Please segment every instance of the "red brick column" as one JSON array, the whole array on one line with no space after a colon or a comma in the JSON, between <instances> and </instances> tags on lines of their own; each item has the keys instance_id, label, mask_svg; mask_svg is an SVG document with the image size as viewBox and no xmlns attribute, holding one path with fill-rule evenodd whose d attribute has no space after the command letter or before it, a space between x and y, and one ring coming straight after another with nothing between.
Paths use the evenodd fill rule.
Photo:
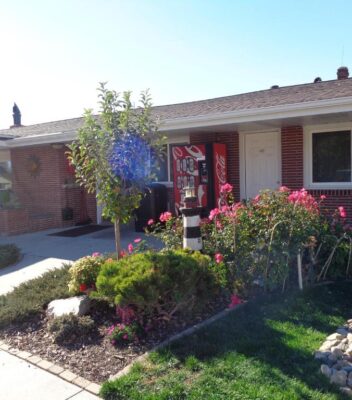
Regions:
<instances>
[{"instance_id":1,"label":"red brick column","mask_svg":"<svg viewBox=\"0 0 352 400\"><path fill-rule=\"evenodd\" d=\"M303 130L302 126L291 126L281 128L281 146L282 168L282 185L292 189L301 189L304 184L303 161Z\"/></svg>"},{"instance_id":2,"label":"red brick column","mask_svg":"<svg viewBox=\"0 0 352 400\"><path fill-rule=\"evenodd\" d=\"M239 136L238 132L214 133L205 132L201 133L190 133L190 144L197 144L217 142L222 143L227 145L228 176L228 182L234 186L234 192L235 200L238 201L240 200L240 176L239 153Z\"/></svg>"}]
</instances>

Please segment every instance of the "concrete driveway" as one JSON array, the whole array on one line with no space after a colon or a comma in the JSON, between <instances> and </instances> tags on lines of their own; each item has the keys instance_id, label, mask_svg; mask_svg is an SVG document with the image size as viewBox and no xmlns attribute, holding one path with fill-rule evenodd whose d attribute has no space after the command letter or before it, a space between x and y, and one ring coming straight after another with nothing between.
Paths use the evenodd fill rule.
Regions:
<instances>
[{"instance_id":1,"label":"concrete driveway","mask_svg":"<svg viewBox=\"0 0 352 400\"><path fill-rule=\"evenodd\" d=\"M0 270L0 294L5 294L23 282L41 275L46 271L60 267L64 263L70 262L87 255L97 252L105 253L114 251L115 247L114 242L114 231L111 225L108 228L97 232L77 237L68 237L48 236L63 229L54 229L14 236L0 237L0 244L13 243L19 247L23 256L20 262L14 265ZM160 247L159 243L151 238L147 238L143 233L137 233L132 229L128 227L124 227L121 232L122 247L126 249L129 243L139 237L145 239L154 247Z\"/></svg>"}]
</instances>

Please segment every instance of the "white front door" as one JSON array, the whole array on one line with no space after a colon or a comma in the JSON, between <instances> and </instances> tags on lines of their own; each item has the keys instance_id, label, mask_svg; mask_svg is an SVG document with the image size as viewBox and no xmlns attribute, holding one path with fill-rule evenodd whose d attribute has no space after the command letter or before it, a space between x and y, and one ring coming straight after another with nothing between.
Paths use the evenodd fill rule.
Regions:
<instances>
[{"instance_id":1,"label":"white front door","mask_svg":"<svg viewBox=\"0 0 352 400\"><path fill-rule=\"evenodd\" d=\"M246 134L244 139L245 153L245 192L246 198L252 198L256 196L260 190L267 189L275 189L279 187L281 178L279 157L280 151L279 132L267 132L265 133Z\"/></svg>"}]
</instances>

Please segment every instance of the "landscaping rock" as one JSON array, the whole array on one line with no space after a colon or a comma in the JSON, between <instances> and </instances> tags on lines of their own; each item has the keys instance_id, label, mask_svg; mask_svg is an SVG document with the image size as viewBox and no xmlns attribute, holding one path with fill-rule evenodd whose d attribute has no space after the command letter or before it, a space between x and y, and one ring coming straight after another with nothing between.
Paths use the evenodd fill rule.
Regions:
<instances>
[{"instance_id":1,"label":"landscaping rock","mask_svg":"<svg viewBox=\"0 0 352 400\"><path fill-rule=\"evenodd\" d=\"M315 352L315 359L321 360L322 364L320 369L322 374L329 378L331 382L339 386L341 391L346 394L352 396L352 319L350 319L344 327L338 328L336 332L328 336L325 341L321 346L318 351Z\"/></svg>"},{"instance_id":2,"label":"landscaping rock","mask_svg":"<svg viewBox=\"0 0 352 400\"><path fill-rule=\"evenodd\" d=\"M327 360L328 356L332 353L328 352L316 351L315 354L315 359L322 360L322 361Z\"/></svg>"},{"instance_id":3,"label":"landscaping rock","mask_svg":"<svg viewBox=\"0 0 352 400\"><path fill-rule=\"evenodd\" d=\"M347 336L348 332L348 330L344 327L340 327L342 328L337 329L337 334L340 334L342 336L341 339Z\"/></svg>"},{"instance_id":4,"label":"landscaping rock","mask_svg":"<svg viewBox=\"0 0 352 400\"><path fill-rule=\"evenodd\" d=\"M337 384L338 386L342 387L346 386L347 378L347 372L343 370L338 371L338 370L333 369L332 372L332 376L331 374L330 379L331 383Z\"/></svg>"},{"instance_id":5,"label":"landscaping rock","mask_svg":"<svg viewBox=\"0 0 352 400\"><path fill-rule=\"evenodd\" d=\"M343 393L352 397L352 389L348 387L342 387L341 386L340 391Z\"/></svg>"},{"instance_id":6,"label":"landscaping rock","mask_svg":"<svg viewBox=\"0 0 352 400\"><path fill-rule=\"evenodd\" d=\"M47 310L48 315L53 317L57 317L68 314L73 314L79 316L84 315L88 313L91 307L91 300L85 295L77 296L66 299L53 300L53 301L49 303Z\"/></svg>"},{"instance_id":7,"label":"landscaping rock","mask_svg":"<svg viewBox=\"0 0 352 400\"><path fill-rule=\"evenodd\" d=\"M330 335L325 339L328 341L334 341L339 340L339 341L343 339L343 338L347 336L347 332L345 335L343 335L340 333L335 333Z\"/></svg>"},{"instance_id":8,"label":"landscaping rock","mask_svg":"<svg viewBox=\"0 0 352 400\"><path fill-rule=\"evenodd\" d=\"M331 369L328 365L324 364L321 365L321 370L322 374L329 378L332 374L332 370Z\"/></svg>"}]
</instances>

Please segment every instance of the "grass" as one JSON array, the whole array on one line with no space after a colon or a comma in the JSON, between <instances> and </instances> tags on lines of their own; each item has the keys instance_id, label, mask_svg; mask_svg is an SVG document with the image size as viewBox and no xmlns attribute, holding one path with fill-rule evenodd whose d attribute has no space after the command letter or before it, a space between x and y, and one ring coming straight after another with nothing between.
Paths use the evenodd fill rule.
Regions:
<instances>
[{"instance_id":1,"label":"grass","mask_svg":"<svg viewBox=\"0 0 352 400\"><path fill-rule=\"evenodd\" d=\"M3 245L0 245L0 269L6 267L15 263L19 261L20 255L20 251L16 245L12 244L7 244Z\"/></svg>"},{"instance_id":2,"label":"grass","mask_svg":"<svg viewBox=\"0 0 352 400\"><path fill-rule=\"evenodd\" d=\"M26 320L43 311L44 307L51 301L56 299L69 297L68 288L69 275L68 272L69 266L65 265L63 268L50 271L39 277L22 284L6 295L0 295L0 330L10 324Z\"/></svg>"},{"instance_id":3,"label":"grass","mask_svg":"<svg viewBox=\"0 0 352 400\"><path fill-rule=\"evenodd\" d=\"M327 335L332 333L351 316L352 292L352 283L342 282L337 284L314 287L300 293L295 292L283 295L278 295L248 304L226 318L196 334L175 343L168 349L151 354L146 364L136 364L130 373L121 379L105 383L102 388L101 394L105 400L181 400L185 399L268 400L327 400L348 399L319 372L320 364L314 358L314 352L324 340Z\"/></svg>"}]
</instances>

